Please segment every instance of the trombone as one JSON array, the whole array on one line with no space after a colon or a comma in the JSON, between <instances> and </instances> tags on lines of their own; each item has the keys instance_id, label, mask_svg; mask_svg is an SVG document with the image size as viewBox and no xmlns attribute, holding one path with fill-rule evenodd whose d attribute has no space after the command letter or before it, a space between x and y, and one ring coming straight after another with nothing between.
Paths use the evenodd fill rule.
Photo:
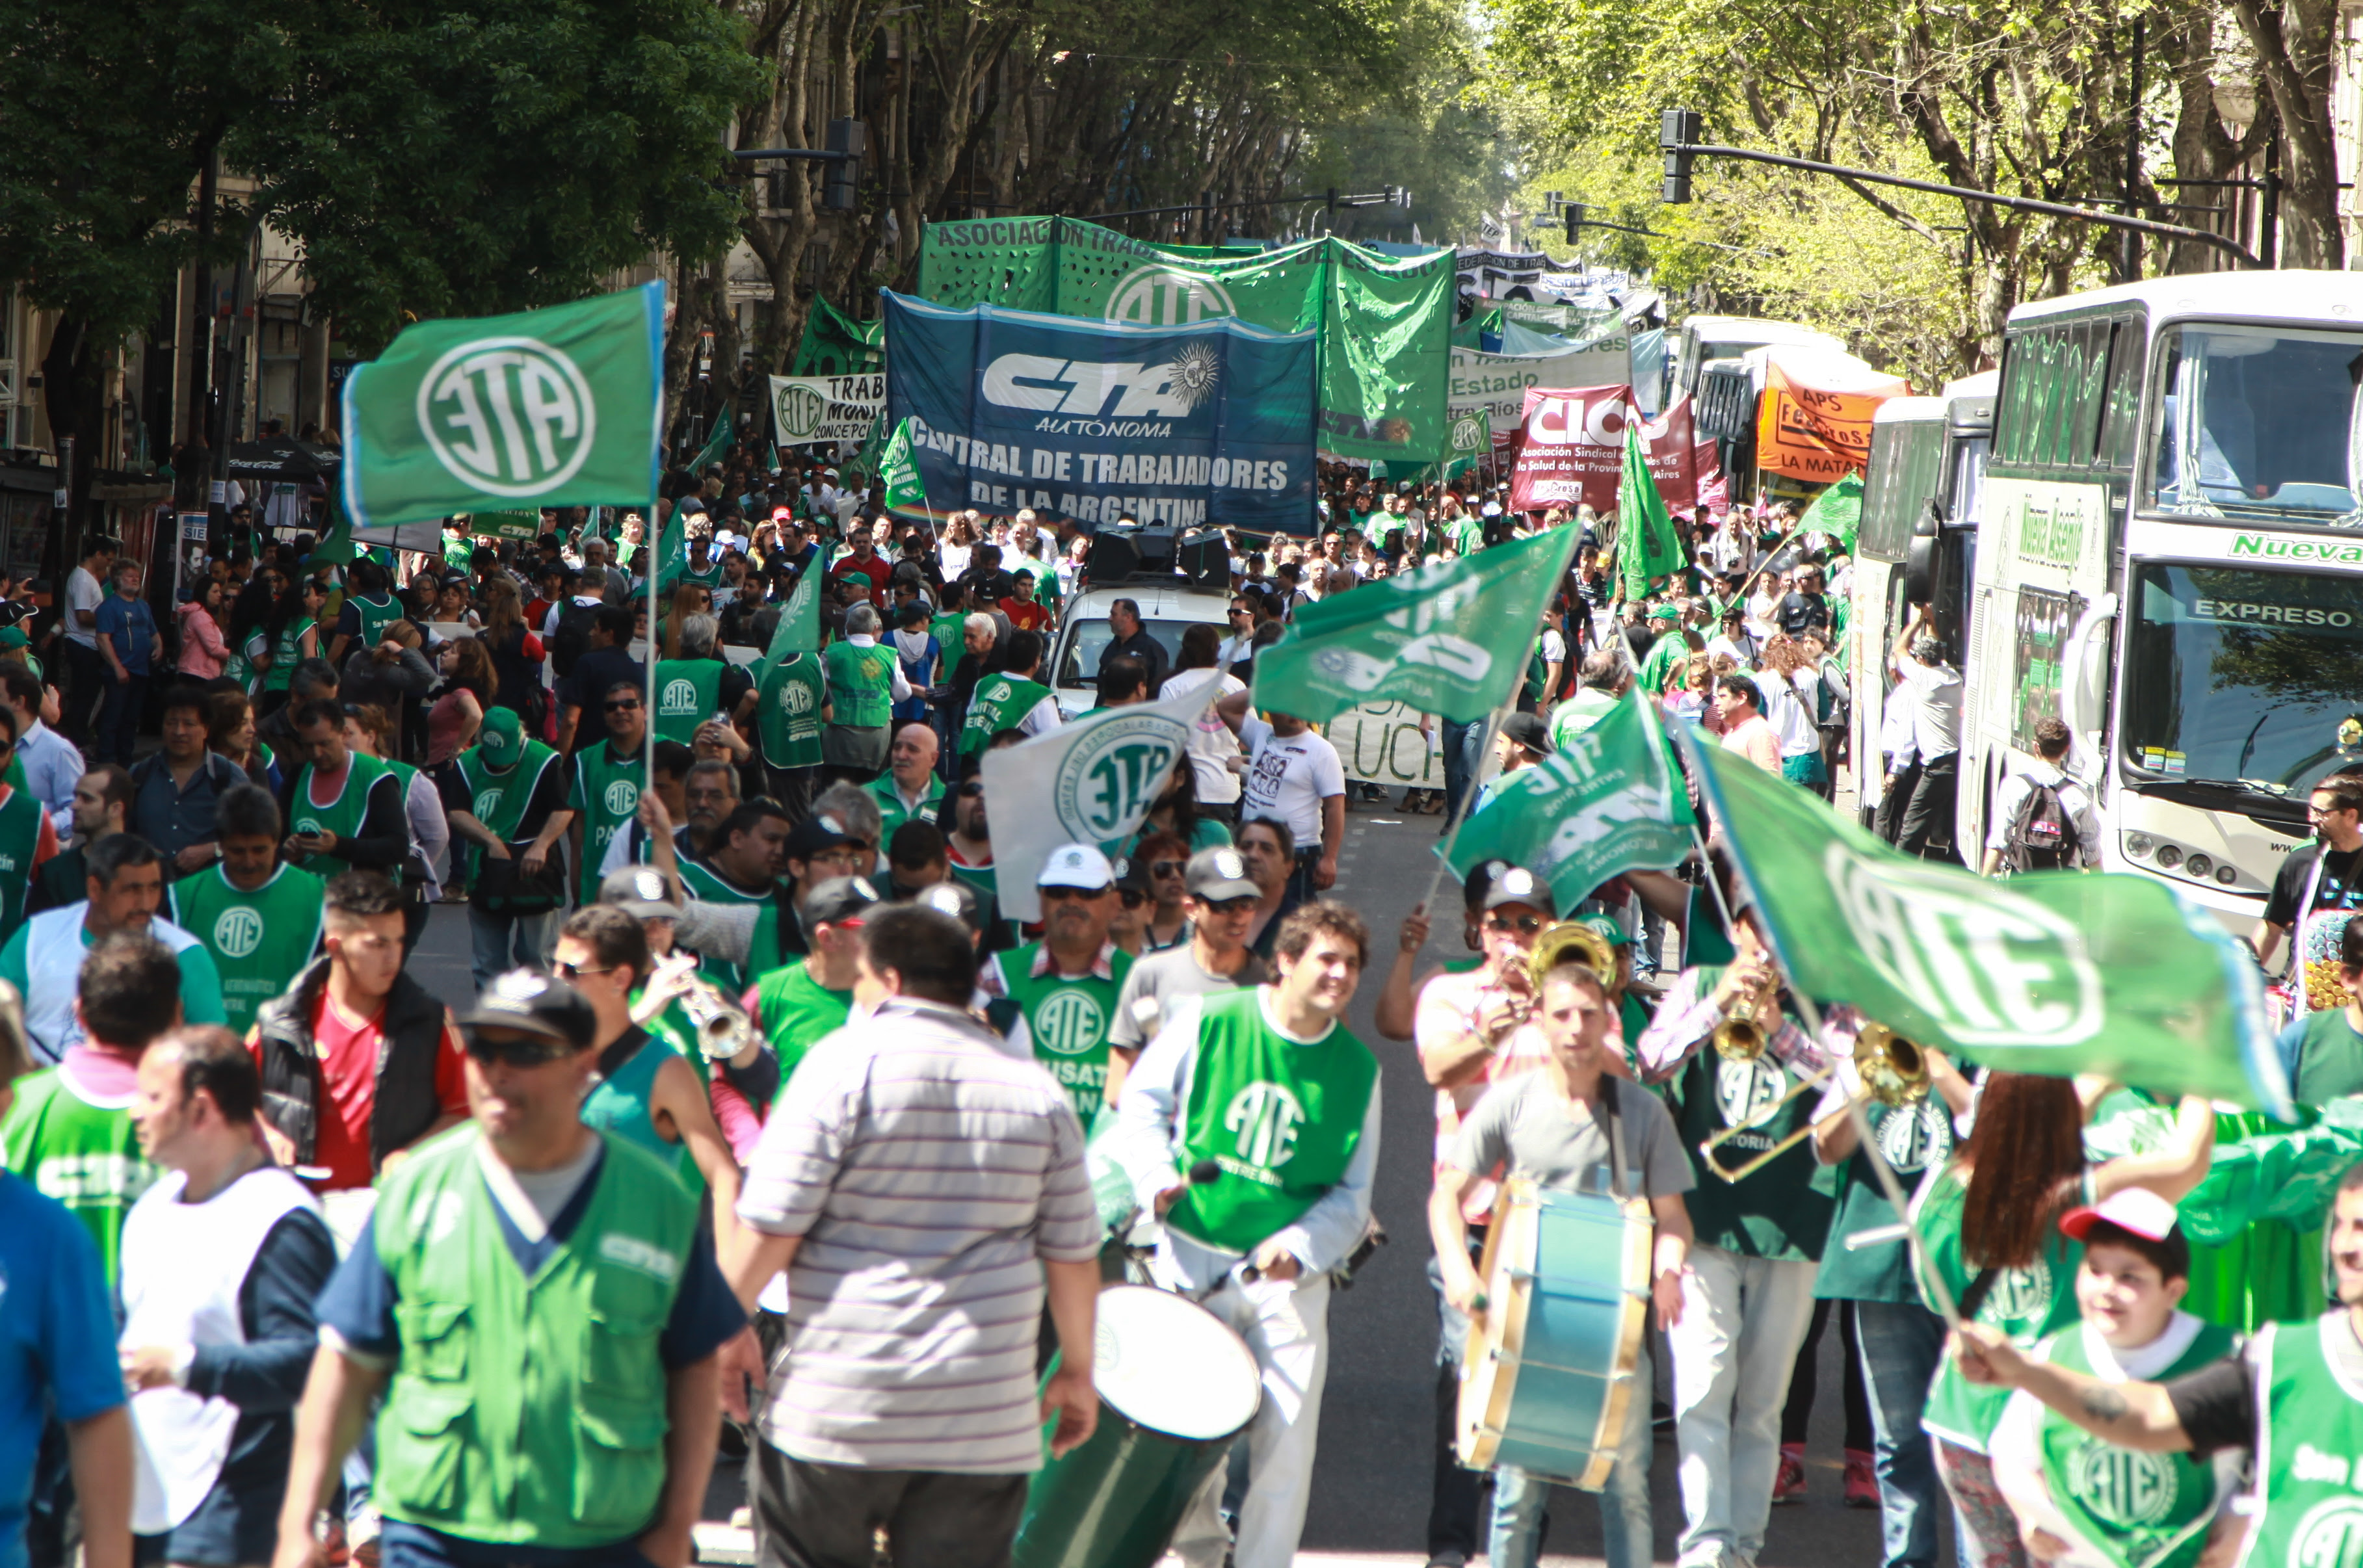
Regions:
<instances>
[{"instance_id":1,"label":"trombone","mask_svg":"<svg viewBox=\"0 0 2363 1568\"><path fill-rule=\"evenodd\" d=\"M1744 1124L1717 1132L1698 1146L1708 1169L1725 1181L1736 1184L1811 1135L1848 1114L1856 1104L1875 1101L1894 1108L1924 1100L1932 1085L1924 1050L1885 1025L1866 1021L1858 1032L1851 1057L1863 1091L1828 1116L1800 1128L1736 1168L1726 1168L1716 1159L1714 1151L1730 1139L1762 1124L1775 1110L1797 1096L1825 1082L1836 1069L1835 1064L1805 1078ZM1743 999L1712 1038L1717 1051L1728 1060L1753 1061L1764 1049L1765 1035L1754 1021L1753 1010L1742 1020ZM1752 1035L1755 1044L1742 1054Z\"/></svg>"}]
</instances>

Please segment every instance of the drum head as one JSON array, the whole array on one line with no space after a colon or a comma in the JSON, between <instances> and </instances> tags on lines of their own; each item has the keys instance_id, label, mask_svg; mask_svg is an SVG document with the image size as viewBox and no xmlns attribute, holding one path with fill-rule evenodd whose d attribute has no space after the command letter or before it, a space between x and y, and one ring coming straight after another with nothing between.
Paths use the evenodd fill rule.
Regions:
<instances>
[{"instance_id":1,"label":"drum head","mask_svg":"<svg viewBox=\"0 0 2363 1568\"><path fill-rule=\"evenodd\" d=\"M1136 1286L1115 1286L1103 1290L1097 1299L1093 1372L1096 1390L1110 1407L1141 1427L1181 1439L1205 1441L1235 1435L1253 1418L1260 1399L1260 1375L1250 1352L1237 1336L1207 1310L1170 1292Z\"/></svg>"}]
</instances>

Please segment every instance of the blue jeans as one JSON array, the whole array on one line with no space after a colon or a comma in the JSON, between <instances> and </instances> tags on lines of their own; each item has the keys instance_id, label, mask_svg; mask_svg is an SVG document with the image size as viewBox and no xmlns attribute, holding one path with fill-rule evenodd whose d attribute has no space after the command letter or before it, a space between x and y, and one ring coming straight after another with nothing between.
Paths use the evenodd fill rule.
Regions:
<instances>
[{"instance_id":1,"label":"blue jeans","mask_svg":"<svg viewBox=\"0 0 2363 1568\"><path fill-rule=\"evenodd\" d=\"M546 963L554 928L563 911L556 909L534 914L492 913L471 902L468 911L471 945L471 979L480 993L487 988L494 978L514 967L542 968Z\"/></svg>"},{"instance_id":2,"label":"blue jeans","mask_svg":"<svg viewBox=\"0 0 2363 1568\"><path fill-rule=\"evenodd\" d=\"M1460 1465L1457 1447L1459 1375L1470 1326L1469 1318L1445 1301L1438 1262L1431 1255L1426 1268L1436 1299L1439 1326L1437 1363L1435 1457L1426 1549L1430 1562L1467 1562L1477 1554L1480 1515L1484 1501L1485 1474ZM1472 1234L1470 1250L1472 1263L1481 1254L1482 1241Z\"/></svg>"},{"instance_id":3,"label":"blue jeans","mask_svg":"<svg viewBox=\"0 0 2363 1568\"><path fill-rule=\"evenodd\" d=\"M1937 1558L1937 1518L1944 1501L1928 1436L1920 1424L1928 1389L1942 1353L1945 1328L1941 1319L1916 1303L1858 1301L1858 1340L1875 1435L1874 1456L1881 1508L1883 1568L1934 1568Z\"/></svg>"},{"instance_id":4,"label":"blue jeans","mask_svg":"<svg viewBox=\"0 0 2363 1568\"><path fill-rule=\"evenodd\" d=\"M127 681L116 681L111 669L105 669L96 739L93 748L94 760L128 767L132 764L137 728L144 708L144 695L150 677L134 672Z\"/></svg>"},{"instance_id":5,"label":"blue jeans","mask_svg":"<svg viewBox=\"0 0 2363 1568\"><path fill-rule=\"evenodd\" d=\"M1440 730L1440 747L1446 774L1447 820L1459 815L1463 800L1473 787L1481 765L1482 744L1486 724L1482 719L1465 723L1442 723Z\"/></svg>"},{"instance_id":6,"label":"blue jeans","mask_svg":"<svg viewBox=\"0 0 2363 1568\"><path fill-rule=\"evenodd\" d=\"M1648 1484L1652 1441L1651 1403L1655 1377L1646 1335L1636 1363L1622 1436L1605 1488L1598 1494L1606 1568L1649 1568L1655 1558ZM1488 1550L1490 1568L1536 1568L1547 1526L1550 1483L1507 1466L1496 1470Z\"/></svg>"}]
</instances>

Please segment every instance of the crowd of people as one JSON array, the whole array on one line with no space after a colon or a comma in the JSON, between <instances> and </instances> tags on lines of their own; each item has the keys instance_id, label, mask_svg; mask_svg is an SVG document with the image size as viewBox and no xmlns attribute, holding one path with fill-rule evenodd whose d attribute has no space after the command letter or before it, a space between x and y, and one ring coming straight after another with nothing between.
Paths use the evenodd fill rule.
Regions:
<instances>
[{"instance_id":1,"label":"crowd of people","mask_svg":"<svg viewBox=\"0 0 2363 1568\"><path fill-rule=\"evenodd\" d=\"M1940 626L1923 610L1878 650L1892 686L1878 758L1849 756L1846 555L1777 506L1682 525L1689 567L1628 586L1609 519L1509 513L1499 491L1326 475L1320 529L1307 539L1233 540L1226 625L1153 624L1126 597L1085 616L1092 536L1036 517L895 520L825 464L765 472L743 448L645 513L546 513L531 537L483 537L454 519L438 557L326 556L313 537L235 539L166 616L98 539L39 642L0 627L0 1567L132 1563L683 1568L718 1452L742 1458L760 1560L782 1567L1005 1562L1034 1474L1093 1437L1097 1293L1117 1276L1183 1294L1238 1336L1261 1382L1238 1475L1217 1466L1170 1542L1188 1568L1281 1568L1296 1552L1312 1489L1336 1288L1371 1251L1385 1042L1408 1042L1436 1109L1428 1167L1437 1339L1429 1562L1528 1568L1544 1546L1551 1476L1459 1463L1454 1404L1503 1182L1617 1193L1647 1214L1654 1353L1667 1357L1682 1568L1751 1568L1776 1504L1803 1496L1814 1354L1832 1322L1845 1343L1845 1500L1880 1511L1886 1568L1933 1568L1945 1508L1964 1564L2189 1568L2249 1525L2276 1542L2332 1459L2293 1460L2262 1428L2302 1418L2328 1456L2362 1408L2324 1373L2363 1364L2363 1181L2341 1197L2331 1244L2337 1302L2319 1343L2181 1310L2194 1263L2174 1209L2207 1173L2218 1130L2211 1107L1922 1056L1914 1091L1864 1100L1871 1021L1792 993L1717 845L1679 873L1630 871L1570 902L1526 866L1480 864L1450 911L1414 911L1381 957L1370 1043L1347 1027L1374 940L1337 884L1349 781L1315 726L1251 706L1253 662L1305 603L1553 527L1581 531L1510 715L1436 729L1444 785L1403 802L1459 823L1487 779L1570 746L1631 690L1806 791L1876 768L1890 842L1947 859L1959 693ZM1034 877L1038 922L1003 910L982 760L1095 710L1213 686L1204 718L1129 843L1059 846ZM2363 783L2331 778L2315 794L2323 836L2268 925L2311 954L2333 917L2345 1002L2296 1021L2282 1054L2310 1102L2363 1091L2363 916L2349 916ZM1991 874L2091 865L2095 837L2055 722L1980 861ZM1611 1568L1651 1563L1652 1409L1627 1404L1601 1507ZM449 1008L408 966L436 906L465 906L474 999ZM2086 1126L2136 1110L2165 1126L2138 1154L2087 1154ZM2241 1450L2258 1452L2262 1512L2223 1509ZM1880 1167L1917 1192L1907 1245ZM815 636L776 636L817 588Z\"/></svg>"}]
</instances>

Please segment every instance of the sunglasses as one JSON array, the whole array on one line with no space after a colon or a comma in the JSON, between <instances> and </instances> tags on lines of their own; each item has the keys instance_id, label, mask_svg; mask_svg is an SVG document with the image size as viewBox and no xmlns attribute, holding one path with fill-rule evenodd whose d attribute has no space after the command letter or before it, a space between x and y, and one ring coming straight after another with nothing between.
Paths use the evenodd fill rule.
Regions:
<instances>
[{"instance_id":1,"label":"sunglasses","mask_svg":"<svg viewBox=\"0 0 2363 1568\"><path fill-rule=\"evenodd\" d=\"M572 1048L566 1043L535 1035L513 1034L505 1038L495 1038L472 1031L463 1033L466 1054L483 1064L501 1063L518 1067L532 1067L549 1064L572 1055Z\"/></svg>"},{"instance_id":2,"label":"sunglasses","mask_svg":"<svg viewBox=\"0 0 2363 1568\"><path fill-rule=\"evenodd\" d=\"M1540 917L1532 915L1513 917L1495 914L1488 917L1486 922L1487 928L1498 932L1514 932L1521 934L1533 934L1538 932L1545 922Z\"/></svg>"},{"instance_id":3,"label":"sunglasses","mask_svg":"<svg viewBox=\"0 0 2363 1568\"><path fill-rule=\"evenodd\" d=\"M636 699L616 701L609 701L605 704L605 711L610 712L633 711L641 707L640 701Z\"/></svg>"},{"instance_id":4,"label":"sunglasses","mask_svg":"<svg viewBox=\"0 0 2363 1568\"><path fill-rule=\"evenodd\" d=\"M979 797L984 795L984 786L980 782L973 781L960 785L958 792L961 797Z\"/></svg>"},{"instance_id":5,"label":"sunglasses","mask_svg":"<svg viewBox=\"0 0 2363 1568\"><path fill-rule=\"evenodd\" d=\"M560 978L571 980L581 977L612 972L616 966L587 967L559 960L551 965L552 973Z\"/></svg>"},{"instance_id":6,"label":"sunglasses","mask_svg":"<svg viewBox=\"0 0 2363 1568\"><path fill-rule=\"evenodd\" d=\"M1175 860L1161 860L1151 862L1148 869L1153 877L1180 877L1185 869L1185 862Z\"/></svg>"},{"instance_id":7,"label":"sunglasses","mask_svg":"<svg viewBox=\"0 0 2363 1568\"><path fill-rule=\"evenodd\" d=\"M1071 900L1076 901L1089 901L1095 899L1107 890L1105 888L1090 889L1068 886L1054 886L1039 889L1041 896L1045 900L1053 901Z\"/></svg>"},{"instance_id":8,"label":"sunglasses","mask_svg":"<svg viewBox=\"0 0 2363 1568\"><path fill-rule=\"evenodd\" d=\"M1259 900L1248 895L1237 898L1215 901L1201 900L1204 908L1214 914L1230 914L1251 911Z\"/></svg>"},{"instance_id":9,"label":"sunglasses","mask_svg":"<svg viewBox=\"0 0 2363 1568\"><path fill-rule=\"evenodd\" d=\"M1128 910L1140 908L1148 902L1148 895L1132 889L1119 889L1119 897L1123 907Z\"/></svg>"}]
</instances>

